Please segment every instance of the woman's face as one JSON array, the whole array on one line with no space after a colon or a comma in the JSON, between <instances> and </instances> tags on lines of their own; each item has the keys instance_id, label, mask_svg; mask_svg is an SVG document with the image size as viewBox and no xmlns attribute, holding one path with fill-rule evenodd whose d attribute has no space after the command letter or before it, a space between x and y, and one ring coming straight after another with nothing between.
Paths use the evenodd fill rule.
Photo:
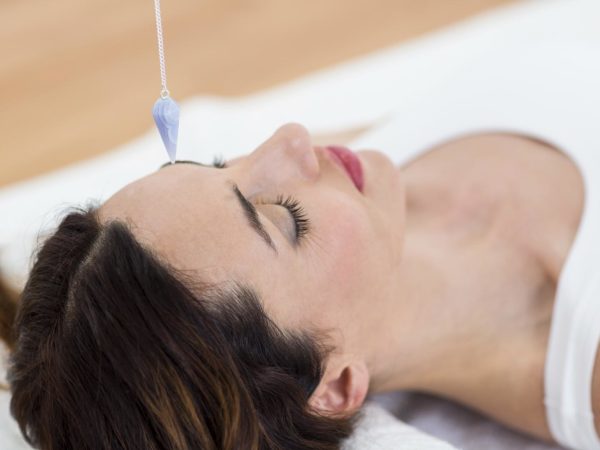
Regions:
<instances>
[{"instance_id":1,"label":"woman's face","mask_svg":"<svg viewBox=\"0 0 600 450\"><path fill-rule=\"evenodd\" d=\"M378 301L393 294L390 289L400 261L405 213L405 197L400 172L384 154L372 151L357 152L363 170L364 180L363 192L359 191L351 179L326 148L312 146L308 132L301 125L289 124L277 130L274 135L250 154L227 162L225 169L189 164L168 165L154 173L128 185L111 197L100 209L101 220L112 218L126 219L132 225L136 237L156 250L176 267L197 273L200 279L215 282L239 281L252 287L257 291L268 314L280 325L295 328L310 326L339 329L343 335L336 339L338 345L352 345L353 336L359 336L361 318L377 309ZM294 208L295 201L302 211L301 223L297 223L287 206ZM255 208L260 227L243 206L245 199Z\"/></svg>"}]
</instances>

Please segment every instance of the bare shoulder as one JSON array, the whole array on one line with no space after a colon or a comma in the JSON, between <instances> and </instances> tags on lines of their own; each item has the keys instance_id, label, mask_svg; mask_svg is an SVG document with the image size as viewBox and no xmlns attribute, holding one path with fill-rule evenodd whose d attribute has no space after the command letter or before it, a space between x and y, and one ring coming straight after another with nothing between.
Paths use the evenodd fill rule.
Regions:
<instances>
[{"instance_id":1,"label":"bare shoulder","mask_svg":"<svg viewBox=\"0 0 600 450\"><path fill-rule=\"evenodd\" d=\"M593 371L592 386L592 409L594 416L594 420L596 431L600 437L600 353L596 353L596 357Z\"/></svg>"},{"instance_id":2,"label":"bare shoulder","mask_svg":"<svg viewBox=\"0 0 600 450\"><path fill-rule=\"evenodd\" d=\"M507 221L513 221L508 227L515 235L515 239L522 239L524 245L531 246L538 253L550 276L557 282L561 270L578 228L584 204L584 185L582 176L577 167L565 151L539 140L520 135L501 133L488 133L465 136L446 143L427 153L423 157L444 159L445 170L452 170L461 175L461 179L477 197L487 196L490 202L500 200Z\"/></svg>"}]
</instances>

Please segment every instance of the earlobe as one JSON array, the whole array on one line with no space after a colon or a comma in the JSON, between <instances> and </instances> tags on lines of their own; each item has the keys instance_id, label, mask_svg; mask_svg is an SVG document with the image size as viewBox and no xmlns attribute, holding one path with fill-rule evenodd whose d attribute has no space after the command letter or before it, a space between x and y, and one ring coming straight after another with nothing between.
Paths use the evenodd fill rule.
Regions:
<instances>
[{"instance_id":1,"label":"earlobe","mask_svg":"<svg viewBox=\"0 0 600 450\"><path fill-rule=\"evenodd\" d=\"M356 361L339 368L336 372L326 374L309 401L310 405L321 412L335 414L353 411L361 407L368 392L369 382L369 373L365 363Z\"/></svg>"}]
</instances>

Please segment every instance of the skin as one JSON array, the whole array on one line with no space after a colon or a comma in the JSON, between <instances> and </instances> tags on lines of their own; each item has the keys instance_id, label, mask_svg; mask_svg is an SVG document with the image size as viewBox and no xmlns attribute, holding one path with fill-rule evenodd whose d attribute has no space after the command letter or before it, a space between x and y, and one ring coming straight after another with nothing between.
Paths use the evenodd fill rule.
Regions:
<instances>
[{"instance_id":1,"label":"skin","mask_svg":"<svg viewBox=\"0 0 600 450\"><path fill-rule=\"evenodd\" d=\"M565 155L537 141L510 135L471 136L441 145L398 167L381 151L358 151L366 182L362 194L322 146L315 146L305 127L288 123L250 154L227 162L225 170L184 164L170 165L121 189L100 208L101 220L124 219L132 224L135 237L158 251L174 265L220 283L234 279L256 288L268 314L281 326L297 329L307 328L328 331L337 349L328 362L323 380L309 401L324 413L350 411L360 407L368 393L407 389L434 393L465 404L513 427L550 441L543 405L543 369L556 282L576 231L583 204L583 186L577 169ZM310 230L297 246L294 242L294 223L287 209L273 203L279 194L297 198L310 221ZM249 226L230 186L233 181L254 206L277 251L272 250Z\"/></svg>"}]
</instances>

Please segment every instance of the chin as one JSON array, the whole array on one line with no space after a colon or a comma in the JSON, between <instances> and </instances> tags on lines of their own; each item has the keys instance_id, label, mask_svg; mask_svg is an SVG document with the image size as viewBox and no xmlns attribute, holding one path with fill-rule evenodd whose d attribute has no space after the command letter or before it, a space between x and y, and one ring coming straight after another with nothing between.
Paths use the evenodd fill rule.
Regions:
<instances>
[{"instance_id":1,"label":"chin","mask_svg":"<svg viewBox=\"0 0 600 450\"><path fill-rule=\"evenodd\" d=\"M406 214L406 188L401 168L395 165L389 157L381 151L369 150L357 152L363 165L364 181L364 195L393 228L399 230L404 229Z\"/></svg>"},{"instance_id":2,"label":"chin","mask_svg":"<svg viewBox=\"0 0 600 450\"><path fill-rule=\"evenodd\" d=\"M379 193L379 195L388 195L394 192L397 192L398 184L402 182L399 168L395 166L390 157L381 151L373 150L365 150L357 152L363 166L364 182L364 192L366 196L369 192L374 193Z\"/></svg>"}]
</instances>

